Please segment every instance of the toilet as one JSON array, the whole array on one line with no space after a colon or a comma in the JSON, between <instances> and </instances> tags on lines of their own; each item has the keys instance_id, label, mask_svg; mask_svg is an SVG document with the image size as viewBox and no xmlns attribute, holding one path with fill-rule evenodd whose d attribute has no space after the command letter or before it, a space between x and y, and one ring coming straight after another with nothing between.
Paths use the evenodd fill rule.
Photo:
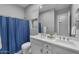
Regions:
<instances>
[{"instance_id":1,"label":"toilet","mask_svg":"<svg viewBox=\"0 0 79 59\"><path fill-rule=\"evenodd\" d=\"M25 42L27 43L22 44L21 49L22 49L22 53L25 54L31 54L31 43L29 42Z\"/></svg>"}]
</instances>

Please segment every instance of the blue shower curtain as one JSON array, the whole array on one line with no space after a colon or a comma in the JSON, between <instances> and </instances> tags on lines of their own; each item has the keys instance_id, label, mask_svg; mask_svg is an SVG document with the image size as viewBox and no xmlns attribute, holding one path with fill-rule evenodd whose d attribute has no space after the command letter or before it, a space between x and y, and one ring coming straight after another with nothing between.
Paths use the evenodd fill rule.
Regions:
<instances>
[{"instance_id":1,"label":"blue shower curtain","mask_svg":"<svg viewBox=\"0 0 79 59\"><path fill-rule=\"evenodd\" d=\"M1 35L2 45L2 49L0 49L0 53L7 53L12 54L18 52L20 49L21 51L21 45L26 42L30 41L30 34L29 25L29 21L28 20L24 20L16 18L8 17L0 16L0 19L1 23L0 21L1 28L0 26L1 31Z\"/></svg>"},{"instance_id":2,"label":"blue shower curtain","mask_svg":"<svg viewBox=\"0 0 79 59\"><path fill-rule=\"evenodd\" d=\"M1 37L2 45L2 49L0 49L0 53L4 53L4 54L8 53L8 45L7 41L8 43L7 37L8 39L7 34L7 22L6 17L2 16L0 16L0 22L1 20L0 24L1 22L1 28L0 26L1 32Z\"/></svg>"},{"instance_id":3,"label":"blue shower curtain","mask_svg":"<svg viewBox=\"0 0 79 59\"><path fill-rule=\"evenodd\" d=\"M8 21L8 37L9 41L8 39L9 43L9 47L8 50L9 48L9 53L15 53L16 51L17 46L16 48L16 42L17 38L16 40L16 36L15 32L16 34L15 30L16 32L15 24L15 20L16 22L15 18L7 17Z\"/></svg>"},{"instance_id":4,"label":"blue shower curtain","mask_svg":"<svg viewBox=\"0 0 79 59\"><path fill-rule=\"evenodd\" d=\"M18 49L16 49L17 51L21 49L21 45L26 42L30 41L29 38L30 40L29 35L30 35L29 24L28 20L24 20L18 19L16 21L16 38L17 40L16 41L17 45L16 45ZM28 28L28 29L27 30L27 28ZM20 42L20 43L19 44L19 42Z\"/></svg>"}]
</instances>

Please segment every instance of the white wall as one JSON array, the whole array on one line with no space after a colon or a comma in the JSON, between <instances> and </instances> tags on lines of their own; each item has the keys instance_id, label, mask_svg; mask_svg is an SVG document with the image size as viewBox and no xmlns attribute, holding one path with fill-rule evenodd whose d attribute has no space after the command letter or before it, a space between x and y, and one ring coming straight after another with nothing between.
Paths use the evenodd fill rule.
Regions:
<instances>
[{"instance_id":1,"label":"white wall","mask_svg":"<svg viewBox=\"0 0 79 59\"><path fill-rule=\"evenodd\" d=\"M24 9L17 5L13 5L9 4L11 5L7 4L0 4L0 15L13 17L24 19Z\"/></svg>"},{"instance_id":2,"label":"white wall","mask_svg":"<svg viewBox=\"0 0 79 59\"><path fill-rule=\"evenodd\" d=\"M31 19L38 18L39 14L39 5L38 4L35 4L31 5L26 8L25 9L25 18L27 18L31 20Z\"/></svg>"},{"instance_id":3,"label":"white wall","mask_svg":"<svg viewBox=\"0 0 79 59\"><path fill-rule=\"evenodd\" d=\"M25 19L26 19L30 20L30 34L33 35L37 34L38 32L38 27L34 27L36 28L33 27L32 29L32 24L31 20L32 20L36 18L38 19L39 13L39 5L38 4L35 4L31 5L26 8L25 7L25 12L24 13ZM36 25L38 26L38 24ZM38 22L38 21L37 20L37 22Z\"/></svg>"}]
</instances>

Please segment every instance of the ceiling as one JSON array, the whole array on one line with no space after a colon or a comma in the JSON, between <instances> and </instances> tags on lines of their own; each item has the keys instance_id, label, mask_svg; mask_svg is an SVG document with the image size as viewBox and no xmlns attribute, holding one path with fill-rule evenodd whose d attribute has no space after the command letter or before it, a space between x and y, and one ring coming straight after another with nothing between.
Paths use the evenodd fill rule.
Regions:
<instances>
[{"instance_id":1,"label":"ceiling","mask_svg":"<svg viewBox=\"0 0 79 59\"><path fill-rule=\"evenodd\" d=\"M40 12L41 12L51 9L60 10L66 8L67 8L71 5L69 4L44 4L43 4L41 9L40 7ZM30 5L32 4L18 4L19 6L25 8L29 6Z\"/></svg>"},{"instance_id":2,"label":"ceiling","mask_svg":"<svg viewBox=\"0 0 79 59\"><path fill-rule=\"evenodd\" d=\"M60 10L66 8L67 8L71 5L69 4L46 4L42 5L42 8L40 8L40 12L41 12L51 9Z\"/></svg>"}]
</instances>

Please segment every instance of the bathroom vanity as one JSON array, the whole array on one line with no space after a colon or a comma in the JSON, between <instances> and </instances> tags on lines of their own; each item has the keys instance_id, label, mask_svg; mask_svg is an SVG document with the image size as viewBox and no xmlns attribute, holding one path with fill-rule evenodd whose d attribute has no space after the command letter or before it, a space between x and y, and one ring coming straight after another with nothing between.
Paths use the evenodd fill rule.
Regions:
<instances>
[{"instance_id":1,"label":"bathroom vanity","mask_svg":"<svg viewBox=\"0 0 79 59\"><path fill-rule=\"evenodd\" d=\"M60 38L57 38L53 37L55 38L41 37L40 34L37 35L33 36L30 36L31 43L32 45L31 44L32 53L35 54L79 54L79 45L78 47L79 43L79 42L75 40L72 39L74 38L70 39L68 37L68 41L60 40Z\"/></svg>"}]
</instances>

